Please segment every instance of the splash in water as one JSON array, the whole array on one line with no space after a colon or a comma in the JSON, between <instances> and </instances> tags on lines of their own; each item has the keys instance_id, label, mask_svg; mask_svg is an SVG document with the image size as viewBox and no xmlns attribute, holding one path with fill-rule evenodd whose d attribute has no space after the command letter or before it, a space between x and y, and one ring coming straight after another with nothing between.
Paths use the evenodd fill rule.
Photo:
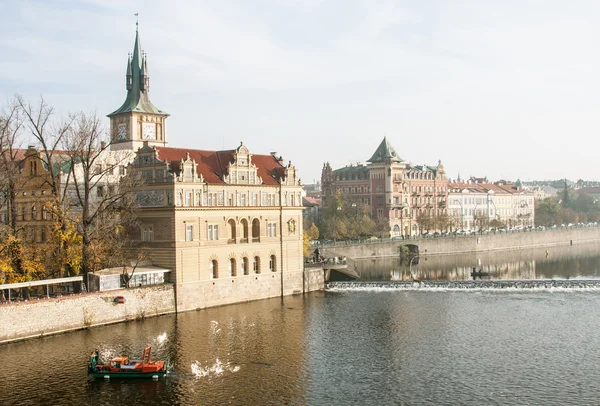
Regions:
<instances>
[{"instance_id":1,"label":"splash in water","mask_svg":"<svg viewBox=\"0 0 600 406\"><path fill-rule=\"evenodd\" d=\"M212 320L214 321L211 321L211 330L213 334L216 334L220 333L221 329L219 327L219 323L220 322Z\"/></svg>"},{"instance_id":2,"label":"splash in water","mask_svg":"<svg viewBox=\"0 0 600 406\"><path fill-rule=\"evenodd\" d=\"M197 377L204 377L213 375L215 376L220 375L227 372L234 373L240 370L240 366L232 366L228 363L224 364L217 358L214 364L203 367L201 363L197 361L191 365L191 369L192 373Z\"/></svg>"},{"instance_id":3,"label":"splash in water","mask_svg":"<svg viewBox=\"0 0 600 406\"><path fill-rule=\"evenodd\" d=\"M159 335L156 339L156 341L160 344L164 343L167 339L167 334L165 331L163 334Z\"/></svg>"}]
</instances>

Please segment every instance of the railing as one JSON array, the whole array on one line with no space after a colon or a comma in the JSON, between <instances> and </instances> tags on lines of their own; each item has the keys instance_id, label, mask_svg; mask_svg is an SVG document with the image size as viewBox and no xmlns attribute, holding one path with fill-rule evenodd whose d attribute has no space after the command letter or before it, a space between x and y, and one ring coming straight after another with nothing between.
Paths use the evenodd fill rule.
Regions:
<instances>
[{"instance_id":1,"label":"railing","mask_svg":"<svg viewBox=\"0 0 600 406\"><path fill-rule=\"evenodd\" d=\"M253 243L257 243L260 242L260 237L253 237L252 240Z\"/></svg>"},{"instance_id":2,"label":"railing","mask_svg":"<svg viewBox=\"0 0 600 406\"><path fill-rule=\"evenodd\" d=\"M248 243L248 238L241 238L240 241L240 243Z\"/></svg>"},{"instance_id":3,"label":"railing","mask_svg":"<svg viewBox=\"0 0 600 406\"><path fill-rule=\"evenodd\" d=\"M236 242L235 238L231 239L228 239L227 242L229 244L235 244Z\"/></svg>"}]
</instances>

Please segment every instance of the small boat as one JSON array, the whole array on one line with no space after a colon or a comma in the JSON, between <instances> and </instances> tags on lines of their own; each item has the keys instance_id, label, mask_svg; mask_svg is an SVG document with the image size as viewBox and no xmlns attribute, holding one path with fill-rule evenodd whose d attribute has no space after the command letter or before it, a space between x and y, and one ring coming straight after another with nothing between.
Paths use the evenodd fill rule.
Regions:
<instances>
[{"instance_id":1,"label":"small boat","mask_svg":"<svg viewBox=\"0 0 600 406\"><path fill-rule=\"evenodd\" d=\"M130 359L128 356L115 356L106 363L102 364L98 363L98 355L97 351L91 354L88 369L88 373L90 377L107 379L116 378L149 378L156 379L167 376L169 372L169 368L164 361L151 361L151 354L152 346L148 345L144 350L141 360Z\"/></svg>"}]
</instances>

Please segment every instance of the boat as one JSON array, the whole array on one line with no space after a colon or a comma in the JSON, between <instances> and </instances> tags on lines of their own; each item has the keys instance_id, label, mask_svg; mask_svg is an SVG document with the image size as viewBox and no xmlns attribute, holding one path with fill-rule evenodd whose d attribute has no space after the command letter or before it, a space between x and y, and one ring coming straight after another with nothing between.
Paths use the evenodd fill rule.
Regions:
<instances>
[{"instance_id":1,"label":"boat","mask_svg":"<svg viewBox=\"0 0 600 406\"><path fill-rule=\"evenodd\" d=\"M106 363L98 363L98 350L90 355L90 359L88 367L88 375L93 378L102 378L106 380L113 378L147 378L156 379L167 376L170 368L165 361L155 361L151 360L151 354L152 346L148 345L144 349L141 359L131 359L127 356L117 356L112 358Z\"/></svg>"}]
</instances>

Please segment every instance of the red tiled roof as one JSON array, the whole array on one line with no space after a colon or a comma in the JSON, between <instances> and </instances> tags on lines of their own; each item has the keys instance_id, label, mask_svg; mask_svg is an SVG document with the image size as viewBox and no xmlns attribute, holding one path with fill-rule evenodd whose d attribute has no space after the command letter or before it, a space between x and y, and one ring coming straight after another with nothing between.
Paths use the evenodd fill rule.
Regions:
<instances>
[{"instance_id":1,"label":"red tiled roof","mask_svg":"<svg viewBox=\"0 0 600 406\"><path fill-rule=\"evenodd\" d=\"M181 160L185 160L189 153L189 158L195 160L197 167L196 169L199 176L201 173L207 183L211 184L224 184L223 178L227 173L228 164L234 162L234 156L235 150L213 151L198 150L166 147L157 147L158 154L158 158L167 161L174 173L178 173ZM251 163L257 166L257 173L261 178L264 185L279 185L279 179L285 174L285 168L271 155L251 155Z\"/></svg>"}]
</instances>

